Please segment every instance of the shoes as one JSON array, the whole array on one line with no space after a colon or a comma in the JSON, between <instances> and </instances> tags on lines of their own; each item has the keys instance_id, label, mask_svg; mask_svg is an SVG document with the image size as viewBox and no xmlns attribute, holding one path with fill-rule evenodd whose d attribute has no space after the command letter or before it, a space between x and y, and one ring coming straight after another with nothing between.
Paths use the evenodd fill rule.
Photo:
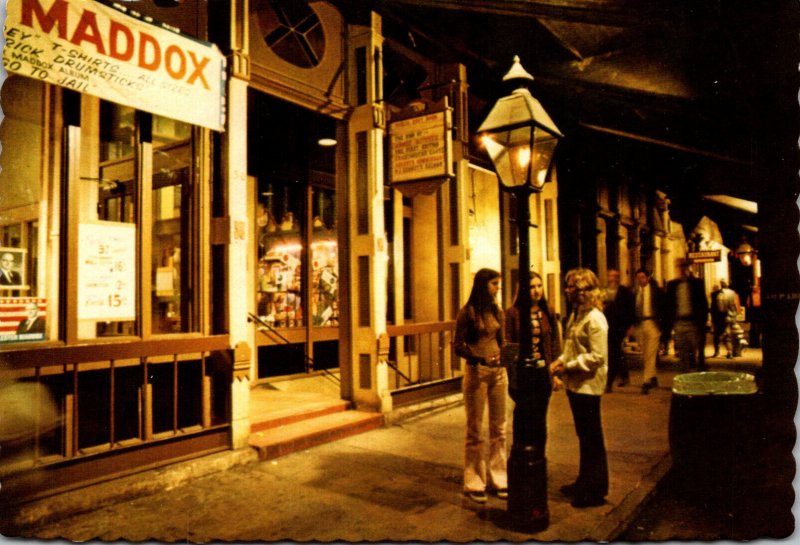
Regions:
<instances>
[{"instance_id":1,"label":"shoes","mask_svg":"<svg viewBox=\"0 0 800 545\"><path fill-rule=\"evenodd\" d=\"M732 359L733 357L734 356L730 353L729 352L726 356L727 359Z\"/></svg>"},{"instance_id":2,"label":"shoes","mask_svg":"<svg viewBox=\"0 0 800 545\"><path fill-rule=\"evenodd\" d=\"M577 483L571 483L573 484L564 485L560 487L560 492L566 496L571 497L578 496L580 491Z\"/></svg>"},{"instance_id":3,"label":"shoes","mask_svg":"<svg viewBox=\"0 0 800 545\"><path fill-rule=\"evenodd\" d=\"M476 503L482 504L487 502L488 499L486 493L483 491L465 491L465 495L471 500Z\"/></svg>"},{"instance_id":4,"label":"shoes","mask_svg":"<svg viewBox=\"0 0 800 545\"><path fill-rule=\"evenodd\" d=\"M571 503L572 507L579 508L601 506L605 504L605 497L598 495L583 495L575 498Z\"/></svg>"},{"instance_id":5,"label":"shoes","mask_svg":"<svg viewBox=\"0 0 800 545\"><path fill-rule=\"evenodd\" d=\"M495 490L495 495L500 499L504 500L508 499L508 490L506 489L499 489Z\"/></svg>"},{"instance_id":6,"label":"shoes","mask_svg":"<svg viewBox=\"0 0 800 545\"><path fill-rule=\"evenodd\" d=\"M651 387L652 386L648 383L646 383L642 385L641 390L641 394L645 395L648 394Z\"/></svg>"},{"instance_id":7,"label":"shoes","mask_svg":"<svg viewBox=\"0 0 800 545\"><path fill-rule=\"evenodd\" d=\"M618 387L623 387L628 385L629 383L629 379L627 378L623 378L625 379L621 379L617 384Z\"/></svg>"}]
</instances>

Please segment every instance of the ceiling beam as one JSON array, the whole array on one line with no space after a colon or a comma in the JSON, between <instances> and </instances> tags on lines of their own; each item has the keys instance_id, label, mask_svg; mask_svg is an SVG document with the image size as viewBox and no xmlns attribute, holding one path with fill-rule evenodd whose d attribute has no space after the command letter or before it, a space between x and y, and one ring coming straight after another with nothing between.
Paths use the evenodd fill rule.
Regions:
<instances>
[{"instance_id":1,"label":"ceiling beam","mask_svg":"<svg viewBox=\"0 0 800 545\"><path fill-rule=\"evenodd\" d=\"M720 154L694 147L684 145L643 135L582 122L578 123L585 128L595 131L651 144L717 160L744 165L750 165L749 161L742 160L741 158Z\"/></svg>"},{"instance_id":2,"label":"ceiling beam","mask_svg":"<svg viewBox=\"0 0 800 545\"><path fill-rule=\"evenodd\" d=\"M657 24L669 20L670 8L659 2L642 2L638 9L631 9L629 3L616 0L402 0L380 0L378 4L402 6L409 8L422 8L505 16L540 18L605 25L621 26Z\"/></svg>"}]
</instances>

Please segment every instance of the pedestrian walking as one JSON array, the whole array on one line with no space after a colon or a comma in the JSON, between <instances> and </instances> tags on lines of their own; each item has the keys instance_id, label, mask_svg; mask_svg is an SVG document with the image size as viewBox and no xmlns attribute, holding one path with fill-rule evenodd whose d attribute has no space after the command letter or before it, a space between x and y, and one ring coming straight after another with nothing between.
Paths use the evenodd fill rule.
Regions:
<instances>
[{"instance_id":1,"label":"pedestrian walking","mask_svg":"<svg viewBox=\"0 0 800 545\"><path fill-rule=\"evenodd\" d=\"M635 311L635 335L642 355L643 369L643 383L641 389L641 394L648 394L650 389L658 386L657 369L658 352L662 336L661 325L663 301L663 292L647 270L641 269L636 271ZM667 329L665 333L668 338L670 329Z\"/></svg>"},{"instance_id":2,"label":"pedestrian walking","mask_svg":"<svg viewBox=\"0 0 800 545\"><path fill-rule=\"evenodd\" d=\"M560 488L562 493L572 498L571 506L579 508L603 505L608 491L608 465L601 419L600 402L606 386L608 354L608 323L602 311L602 295L596 275L590 269L576 268L566 274L566 293L572 304L573 310L569 318L564 337L564 348L562 354L550 366L553 376L563 380L572 414L580 450L579 471L576 481Z\"/></svg>"},{"instance_id":3,"label":"pedestrian walking","mask_svg":"<svg viewBox=\"0 0 800 545\"><path fill-rule=\"evenodd\" d=\"M620 271L610 268L607 272L607 285L604 290L603 299L603 312L608 322L609 329L608 338L608 377L606 391L612 393L614 380L619 377L618 387L629 385L629 371L623 356L623 344L635 319L634 297L631 291L627 286L620 284Z\"/></svg>"},{"instance_id":4,"label":"pedestrian walking","mask_svg":"<svg viewBox=\"0 0 800 545\"><path fill-rule=\"evenodd\" d=\"M761 301L761 288L759 284L752 285L751 291L746 300L746 320L750 323L749 338L749 345L756 348L761 348L761 330L762 326Z\"/></svg>"},{"instance_id":5,"label":"pedestrian walking","mask_svg":"<svg viewBox=\"0 0 800 545\"><path fill-rule=\"evenodd\" d=\"M725 315L726 313L719 310L718 298L721 292L720 285L717 283L712 286L712 290L710 294L710 311L712 330L712 342L714 351L713 352L712 357L718 357L719 353L721 339L725 328Z\"/></svg>"},{"instance_id":6,"label":"pedestrian walking","mask_svg":"<svg viewBox=\"0 0 800 545\"><path fill-rule=\"evenodd\" d=\"M737 320L739 307L737 294L729 288L727 280L721 279L718 290L712 292L710 310L712 318L714 352L713 357L717 357L719 353L719 347L721 340L724 344L726 349L726 357L731 360L738 351L738 338L734 330Z\"/></svg>"},{"instance_id":7,"label":"pedestrian walking","mask_svg":"<svg viewBox=\"0 0 800 545\"><path fill-rule=\"evenodd\" d=\"M506 400L508 389L508 375L501 362L500 354L504 341L504 313L495 300L500 287L500 273L494 270L483 268L476 273L469 299L457 315L454 342L456 354L465 359L467 364L462 381L462 387L466 413L465 461L463 476L463 489L468 498L478 503L486 503L488 489L502 499L508 498L507 483ZM488 407L489 423L489 459L485 459L482 426L484 411Z\"/></svg>"},{"instance_id":8,"label":"pedestrian walking","mask_svg":"<svg viewBox=\"0 0 800 545\"><path fill-rule=\"evenodd\" d=\"M694 277L691 271L691 262L686 259L680 259L675 262L679 277L667 283L665 307L665 320L670 329L674 329L675 339L675 348L683 371L694 369L701 370L705 369L704 355L705 335L705 330L709 307L703 280Z\"/></svg>"}]
</instances>

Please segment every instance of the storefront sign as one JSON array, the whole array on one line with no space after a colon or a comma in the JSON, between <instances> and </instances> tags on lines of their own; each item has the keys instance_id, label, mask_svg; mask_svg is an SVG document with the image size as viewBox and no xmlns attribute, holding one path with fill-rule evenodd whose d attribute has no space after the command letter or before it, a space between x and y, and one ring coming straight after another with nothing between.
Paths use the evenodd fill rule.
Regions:
<instances>
[{"instance_id":1,"label":"storefront sign","mask_svg":"<svg viewBox=\"0 0 800 545\"><path fill-rule=\"evenodd\" d=\"M99 221L94 223L83 223L79 225L78 274L78 319L103 320L135 320L136 286L135 268L136 260L136 231L135 224Z\"/></svg>"},{"instance_id":2,"label":"storefront sign","mask_svg":"<svg viewBox=\"0 0 800 545\"><path fill-rule=\"evenodd\" d=\"M430 113L397 121L390 124L391 151L391 182L396 183L439 178L444 179L453 175L452 168L452 141L450 131L450 110L446 109L435 113Z\"/></svg>"},{"instance_id":3,"label":"storefront sign","mask_svg":"<svg viewBox=\"0 0 800 545\"><path fill-rule=\"evenodd\" d=\"M710 263L717 262L721 261L721 250L708 250L702 251L688 252L687 256L692 263Z\"/></svg>"},{"instance_id":4,"label":"storefront sign","mask_svg":"<svg viewBox=\"0 0 800 545\"><path fill-rule=\"evenodd\" d=\"M120 3L109 5L89 0L15 0L7 4L3 61L7 71L174 119L216 130L223 130L225 111L225 59L216 46L182 35L175 29L155 22Z\"/></svg>"}]
</instances>

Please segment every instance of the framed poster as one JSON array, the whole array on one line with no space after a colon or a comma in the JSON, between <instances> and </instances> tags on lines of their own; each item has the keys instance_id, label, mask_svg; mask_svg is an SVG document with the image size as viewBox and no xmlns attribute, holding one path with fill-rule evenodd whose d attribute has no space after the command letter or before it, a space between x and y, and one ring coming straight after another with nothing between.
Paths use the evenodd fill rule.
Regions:
<instances>
[{"instance_id":1,"label":"framed poster","mask_svg":"<svg viewBox=\"0 0 800 545\"><path fill-rule=\"evenodd\" d=\"M46 336L47 302L46 298L26 297L0 297L0 344L27 341L38 341L45 340Z\"/></svg>"},{"instance_id":2,"label":"framed poster","mask_svg":"<svg viewBox=\"0 0 800 545\"><path fill-rule=\"evenodd\" d=\"M26 255L27 251L20 248L0 247L0 290L12 290L27 289L25 264L26 266Z\"/></svg>"},{"instance_id":3,"label":"framed poster","mask_svg":"<svg viewBox=\"0 0 800 545\"><path fill-rule=\"evenodd\" d=\"M79 224L78 273L78 319L109 320L134 320L136 316L136 224L115 222L98 221Z\"/></svg>"}]
</instances>

